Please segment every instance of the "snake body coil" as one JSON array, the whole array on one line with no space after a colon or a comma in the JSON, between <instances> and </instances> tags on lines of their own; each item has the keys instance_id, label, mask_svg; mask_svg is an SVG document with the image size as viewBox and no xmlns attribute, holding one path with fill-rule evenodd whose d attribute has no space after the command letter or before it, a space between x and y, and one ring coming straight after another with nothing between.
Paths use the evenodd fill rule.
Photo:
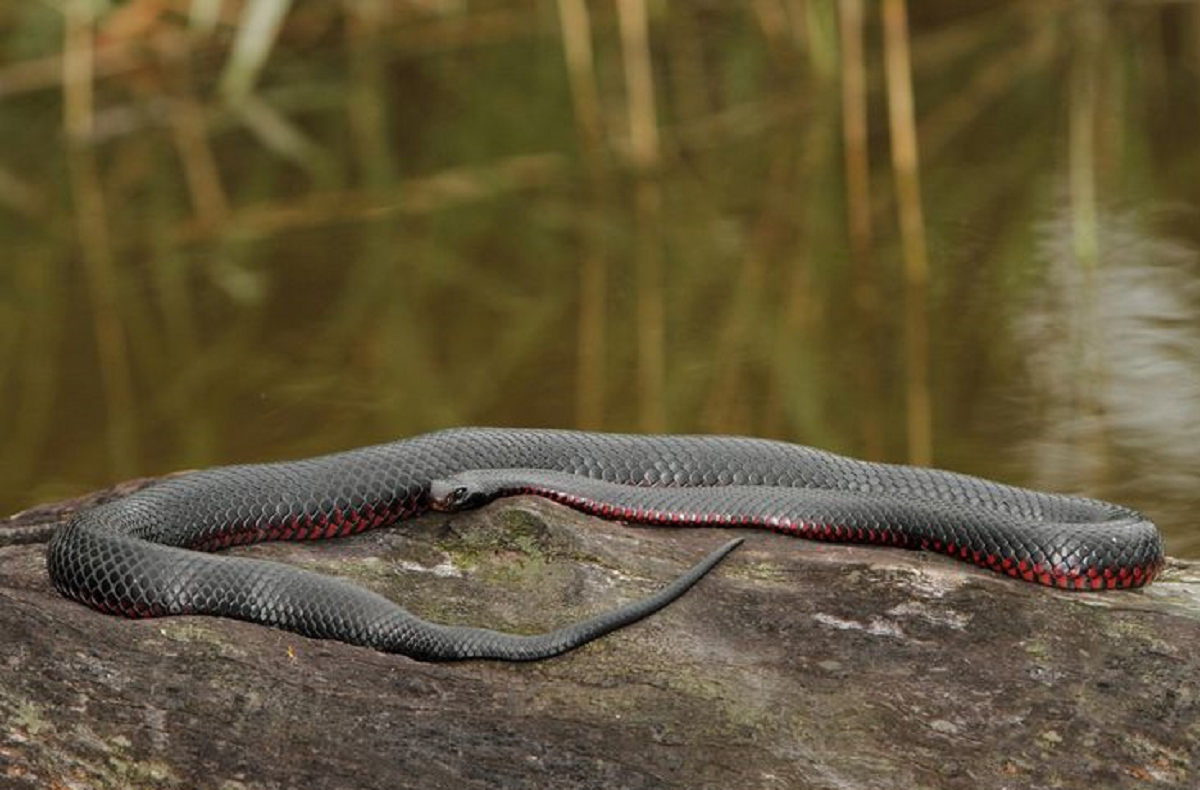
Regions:
<instances>
[{"instance_id":1,"label":"snake body coil","mask_svg":"<svg viewBox=\"0 0 1200 790\"><path fill-rule=\"evenodd\" d=\"M201 553L257 541L331 538L383 526L428 510L431 483L472 470L544 470L622 485L594 493L593 502L615 497L606 514L628 520L760 525L834 539L892 543L939 550L1026 579L1068 588L1136 587L1151 580L1162 564L1162 544L1155 527L1135 512L1100 501L1030 491L944 471L863 462L788 443L739 437L621 435L548 430L465 428L432 433L397 442L299 461L222 467L181 476L78 515L53 536L47 553L50 579L63 594L103 611L135 617L192 613L234 617L323 638L331 638L429 660L476 658L530 660L558 654L648 614L677 597L734 547L728 544L654 597L545 635L524 636L426 623L383 598L351 584L276 563ZM771 508L774 496L809 498L794 523L750 518L738 502L750 497ZM674 498L666 510L692 513L692 517L645 518L647 505L628 499L645 493L628 486L658 487ZM797 525L821 525L817 533Z\"/></svg>"}]
</instances>

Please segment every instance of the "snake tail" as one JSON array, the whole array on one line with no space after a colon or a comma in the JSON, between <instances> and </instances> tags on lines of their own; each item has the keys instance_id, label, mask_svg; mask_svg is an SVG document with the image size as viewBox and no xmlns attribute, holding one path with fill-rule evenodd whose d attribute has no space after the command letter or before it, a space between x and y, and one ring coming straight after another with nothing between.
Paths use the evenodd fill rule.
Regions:
<instances>
[{"instance_id":1,"label":"snake tail","mask_svg":"<svg viewBox=\"0 0 1200 790\"><path fill-rule=\"evenodd\" d=\"M137 618L177 615L212 615L268 625L314 638L332 639L429 662L475 659L535 661L563 654L613 631L648 617L679 598L741 543L741 539L728 542L653 595L544 634L521 635L480 628L426 622L379 594L340 579L277 563L242 557L221 557L105 532L89 523L76 521L61 529L52 539L47 553L51 577L64 595L104 612Z\"/></svg>"}]
</instances>

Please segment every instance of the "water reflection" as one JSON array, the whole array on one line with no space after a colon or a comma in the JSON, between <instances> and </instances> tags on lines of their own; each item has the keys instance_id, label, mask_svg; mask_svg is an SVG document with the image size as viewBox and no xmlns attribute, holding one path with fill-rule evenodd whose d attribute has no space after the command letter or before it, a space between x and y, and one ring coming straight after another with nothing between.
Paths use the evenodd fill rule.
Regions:
<instances>
[{"instance_id":1,"label":"water reflection","mask_svg":"<svg viewBox=\"0 0 1200 790\"><path fill-rule=\"evenodd\" d=\"M1194 519L1196 481L1200 475L1200 357L1200 256L1192 242L1164 234L1172 214L1143 210L1101 211L1096 225L1099 260L1089 263L1078 259L1071 218L1064 212L1042 225L1038 257L1045 265L1045 283L1019 319L1020 336L1028 351L1028 406L1035 417L1023 445L1028 464L1041 485L1064 490L1110 492L1110 496L1153 501L1159 518L1185 524Z\"/></svg>"},{"instance_id":2,"label":"water reflection","mask_svg":"<svg viewBox=\"0 0 1200 790\"><path fill-rule=\"evenodd\" d=\"M1200 8L1184 4L1001 4L965 12L959 4L792 0L747 5L558 2L476 5L307 4L273 20L172 15L164 4L132 1L92 15L90 3L0 10L0 245L0 511L138 474L334 450L454 424L483 423L757 433L891 461L918 460L1022 482L1121 498L1159 517L1174 553L1200 554L1194 491L1200 342L1196 278L1200 36Z\"/></svg>"}]
</instances>

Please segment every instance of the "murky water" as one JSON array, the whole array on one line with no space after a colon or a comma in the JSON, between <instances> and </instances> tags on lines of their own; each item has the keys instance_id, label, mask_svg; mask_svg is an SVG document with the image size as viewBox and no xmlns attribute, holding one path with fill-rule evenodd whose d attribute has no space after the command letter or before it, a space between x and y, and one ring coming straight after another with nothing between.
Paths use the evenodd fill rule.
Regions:
<instances>
[{"instance_id":1,"label":"murky water","mask_svg":"<svg viewBox=\"0 0 1200 790\"><path fill-rule=\"evenodd\" d=\"M236 16L215 23L158 14L156 4L130 3L92 23L37 4L0 13L0 512L138 475L343 449L455 424L574 426L613 430L737 432L784 438L870 458L925 462L1029 485L1111 498L1145 509L1161 523L1173 554L1200 556L1200 40L1200 9L1194 4L1007 4L966 12L954 3L920 3L906 37L873 4L808 1L652 6L645 44L638 15L566 1L458 7L433 1L385 11L368 4L315 4L291 11L257 72L253 43Z\"/></svg>"}]
</instances>

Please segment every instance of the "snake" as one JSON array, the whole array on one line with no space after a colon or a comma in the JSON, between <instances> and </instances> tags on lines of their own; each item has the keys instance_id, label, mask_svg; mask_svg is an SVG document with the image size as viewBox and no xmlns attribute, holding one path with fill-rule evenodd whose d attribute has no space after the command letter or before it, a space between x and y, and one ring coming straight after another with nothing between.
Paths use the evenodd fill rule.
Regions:
<instances>
[{"instance_id":1,"label":"snake","mask_svg":"<svg viewBox=\"0 0 1200 790\"><path fill-rule=\"evenodd\" d=\"M427 661L479 659L530 661L557 656L646 617L677 599L735 549L741 539L727 542L658 593L543 634L523 634L425 621L385 597L341 579L258 558L214 554L222 548L265 541L326 539L383 527L438 509L451 511L480 506L500 495L534 493L603 517L639 524L755 526L811 538L900 546L939 552L1028 581L1069 589L1131 588L1150 582L1163 565L1163 543L1154 524L1134 510L1099 500L1035 491L949 471L858 460L816 448L770 439L732 436L623 434L528 428L452 428L378 445L306 459L215 467L177 476L76 515L52 534L46 553L49 578L62 595L105 613L137 618L192 614L233 618Z\"/></svg>"}]
</instances>

